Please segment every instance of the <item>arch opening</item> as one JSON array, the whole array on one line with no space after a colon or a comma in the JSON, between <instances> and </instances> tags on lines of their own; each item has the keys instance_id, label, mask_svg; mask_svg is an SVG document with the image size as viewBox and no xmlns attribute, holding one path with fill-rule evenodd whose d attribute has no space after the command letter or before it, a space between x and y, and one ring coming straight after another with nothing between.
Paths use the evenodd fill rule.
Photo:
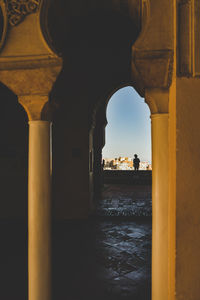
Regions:
<instances>
[{"instance_id":1,"label":"arch opening","mask_svg":"<svg viewBox=\"0 0 200 300\"><path fill-rule=\"evenodd\" d=\"M101 188L103 180L103 173L110 174L111 177L119 175L119 172L110 172L112 171L130 171L130 175L134 173L134 155L140 156L139 171L145 171L149 171L150 181L151 183L151 172L152 168L151 159L151 129L150 112L149 107L130 84L126 84L113 91L99 107L96 112L95 127L93 136L94 158L94 192L96 199L101 192ZM140 172L136 175L139 176ZM148 180L146 177L144 180Z\"/></svg>"},{"instance_id":2,"label":"arch opening","mask_svg":"<svg viewBox=\"0 0 200 300\"><path fill-rule=\"evenodd\" d=\"M96 126L94 132L94 199L97 218L101 218L99 233L99 237L97 233L97 247L103 247L102 259L106 260L111 256L112 262L108 267L104 265L104 275L107 274L107 283L110 287L116 279L121 290L126 289L127 297L135 297L138 299L151 299L151 230L152 224L151 175L151 132L150 111L147 105L144 101L137 93L132 86L126 85L114 92L102 105L96 113ZM133 162L134 154L138 154L140 161L140 167L138 171L134 169ZM123 299L122 295L118 294L119 299ZM136 260L139 256L141 261ZM127 265L125 262L129 261ZM112 292L110 296L112 299Z\"/></svg>"},{"instance_id":3,"label":"arch opening","mask_svg":"<svg viewBox=\"0 0 200 300\"><path fill-rule=\"evenodd\" d=\"M105 146L103 147L102 154L104 159L119 158L119 157L123 158L127 157L130 159L125 163L119 164L114 165L116 168L109 167L109 163L103 167L109 169L130 170L134 170L133 161L134 153L140 156L140 163L139 170L146 170L151 168L151 137L150 114L149 108L143 100L131 86L127 86L116 91L109 100L106 113L106 117L108 122L105 133ZM127 164L129 160L131 163Z\"/></svg>"},{"instance_id":4,"label":"arch opening","mask_svg":"<svg viewBox=\"0 0 200 300\"><path fill-rule=\"evenodd\" d=\"M76 9L72 12L73 1L68 3L56 4L55 10L51 10L49 21L51 26L50 32L53 37L54 45L63 55L64 67L61 75L55 86L55 94L60 95L60 111L54 127L54 183L55 216L59 219L87 218L90 212L91 196L93 187L93 174L98 171L95 158L103 149L92 141L91 119L98 100L112 87L116 87L122 82L131 82L131 47L140 34L140 18L130 20L129 16L109 9L101 9L88 10L89 4L85 10L77 9L81 1L75 3ZM87 243L87 233L85 222L79 232L75 230L75 225L65 227L75 233L76 238L69 244L69 237L63 238L62 246L59 250L58 245L60 241L55 238L54 247L59 255L55 255L54 266L54 289L55 295L67 293L67 295L71 294L73 298L80 299L84 297L68 287L66 289L63 277L63 286L61 286L62 279L59 275L64 265L68 271L69 284L73 288L73 282L71 274L75 274L75 267L81 275L77 284L80 288L84 286L84 292L88 299L105 299L105 292L96 286L99 282L96 277L100 275L88 260L89 256L93 258L96 253L92 245ZM77 261L77 256L70 256L72 262L68 263L65 250L62 256L59 254L61 248L73 253L80 248L79 242L84 234L84 241L81 247L82 251ZM100 125L101 129L105 127L105 116L101 116ZM103 143L104 137L100 132L98 136L98 142ZM101 260L108 260L108 253L102 253ZM85 266L87 271L80 270L78 261ZM65 237L64 225L61 232L59 226L57 237L62 232ZM96 291L87 288L89 282L89 286L97 287ZM51 23L51 18L60 21ZM97 238L101 234L101 230L97 232ZM60 5L61 12L56 11ZM64 13L66 18L60 18ZM112 284L107 282L110 289ZM52 16L58 13L59 17ZM119 274L123 276L118 267ZM105 267L100 264L100 269ZM90 224L90 228L96 228ZM115 279L117 274L113 272ZM88 248L90 253L88 257ZM69 3L71 4L68 10Z\"/></svg>"}]
</instances>

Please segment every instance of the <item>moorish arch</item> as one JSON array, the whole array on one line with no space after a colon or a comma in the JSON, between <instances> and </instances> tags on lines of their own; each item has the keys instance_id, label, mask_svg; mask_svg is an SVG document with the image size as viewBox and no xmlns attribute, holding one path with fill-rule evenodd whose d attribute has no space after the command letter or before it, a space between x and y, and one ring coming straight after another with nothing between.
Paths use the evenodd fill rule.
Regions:
<instances>
[{"instance_id":1,"label":"moorish arch","mask_svg":"<svg viewBox=\"0 0 200 300\"><path fill-rule=\"evenodd\" d=\"M134 18L129 15L129 10L123 11L115 8L112 1L108 1L107 5L102 3L97 5L90 3L85 11L75 9L73 2L68 8L69 4L60 3L60 8L63 14L66 9L71 9L72 18L71 23L71 27L66 26L70 20L66 18L62 20L63 24L60 28L60 32L65 33L64 37L61 42L59 39L59 24L51 25L50 30L55 42L55 47L62 53L63 61L63 68L53 89L52 94L59 106L58 110L55 117L54 128L54 149L55 153L54 158L55 167L53 190L55 200L55 218L87 217L91 213L92 209L93 178L91 165L88 179L88 164L92 165L93 141L92 139L95 121L95 112L101 103L101 99L111 91L123 82L131 81L131 45L134 43L141 31L140 18ZM49 11L53 14L59 13L59 8L54 4L54 11ZM79 189L73 189L73 183L73 182L79 182ZM137 15L137 9L135 9L133 14ZM73 201L65 201L68 197ZM77 6L81 5L79 0Z\"/></svg>"},{"instance_id":2,"label":"moorish arch","mask_svg":"<svg viewBox=\"0 0 200 300\"><path fill-rule=\"evenodd\" d=\"M3 13L3 33L1 37L0 72L1 82L9 88L18 98L19 103L23 106L27 114L29 122L29 151L28 155L29 159L28 182L28 281L29 299L50 299L51 274L50 269L51 237L50 222L51 224L51 174L52 170L51 165L51 122L46 114L43 114L43 109L49 98L49 94L53 84L62 67L62 60L52 49L46 37L46 28L45 15L47 11L46 7L47 1L22 1L18 2L10 0L0 2ZM43 241L42 252L40 241Z\"/></svg>"},{"instance_id":3,"label":"moorish arch","mask_svg":"<svg viewBox=\"0 0 200 300\"><path fill-rule=\"evenodd\" d=\"M118 9L103 6L93 11L77 15L77 10L71 21L72 30L67 33L64 43L57 38L59 33L54 23L52 34L55 42L55 48L60 46L64 62L64 67L54 88L54 95L60 98L60 112L62 117L62 111L69 111L69 115L64 114L64 123L60 122L68 139L75 140L71 150L72 155L76 160L82 158L82 163L80 175L87 179L88 166L91 162L86 159L93 146L91 135L92 124L90 115L96 105L95 102L105 93L109 86L116 86L123 82L133 80L135 88L143 94L147 86L151 90L149 75L145 68L152 62L152 55L155 62L161 56L164 74L157 74L157 69L150 75L158 80L158 85L153 81L153 88L165 88L168 83L165 78L168 73L165 64L168 60L168 53L146 51L134 49L132 58L131 47L146 39L144 34L138 39L142 25L146 29L148 22L142 22L142 17L148 17L147 7L141 1L139 10L135 5L136 12L133 19L129 16L129 7L122 7L122 11ZM42 39L40 34L46 31L44 25L37 16L42 16L45 1L30 3L19 4L19 14L15 9L14 3L7 7L9 29L9 38L2 49L1 56L2 65L1 74L1 80L15 92L28 114L30 127L29 144L29 299L37 297L48 299L50 295L50 264L49 255L44 256L39 250L39 243L41 239L35 229L34 218L39 218L43 230L39 233L42 235L45 252L50 253L50 201L51 153L50 146L51 125L48 119L42 112L53 84L60 70L61 61L49 45L45 34ZM89 168L89 181L79 179L82 184L81 197L73 191L74 200L81 199L83 212L80 205L80 216L87 216L91 209L92 175L92 169ZM61 202L57 201L60 205L58 213L70 214L71 207L62 207ZM45 284L35 280L35 274L42 271ZM66 184L61 185L68 189L64 194L70 198L69 189L72 184ZM37 32L33 31L32 23L40 21ZM41 259L47 262L42 270L38 264ZM13 38L17 34L25 38L19 42ZM47 198L45 205L40 197L44 192ZM45 156L40 152L41 144L46 150ZM66 97L74 99L69 102L64 101ZM156 187L161 186L161 182L156 182ZM71 168L71 179L73 179L73 172ZM68 142L63 147L69 148ZM33 252L35 245L38 250ZM133 58L132 70L130 64ZM77 101L80 105L77 111ZM84 136L83 142L79 140ZM74 179L78 180L76 173ZM100 94L95 94L98 89ZM90 190L85 190L87 185ZM27 29L29 33L29 39L27 35ZM62 178L66 178L62 172ZM102 13L104 17L102 23ZM50 19L48 24L52 24ZM60 134L64 133L61 129ZM39 180L35 181L37 176ZM40 145L38 149L36 145Z\"/></svg>"},{"instance_id":4,"label":"moorish arch","mask_svg":"<svg viewBox=\"0 0 200 300\"><path fill-rule=\"evenodd\" d=\"M121 1L117 10L111 1L108 6L103 5L91 11L83 11L72 10L71 27L63 42L63 35L59 41L59 21L58 30L49 18L49 27L55 42L55 48L60 46L64 62L64 67L54 90L54 95L61 99L60 111L69 112L61 123L67 138L72 141L71 155L77 160L81 158L82 162L80 176L89 179L80 180L82 187L80 188L82 204L79 217L88 215L91 209L92 175L92 168L90 168L88 177L88 166L91 162L87 158L93 147L91 135L92 122L90 117L98 100L110 86L117 86L122 82L132 80L136 89L150 96L148 100L158 106L156 113L160 114L159 96L160 90L152 93L152 89L161 89L161 93L170 85L171 52L165 50L140 49L146 39L148 22L143 20L149 16L147 1L139 1L139 5L135 2L133 18L129 6L121 6ZM8 37L5 41L1 52L1 80L17 94L19 101L24 107L28 114L30 127L29 144L29 299L50 299L50 221L51 210L50 201L51 167L51 124L47 116L43 114L43 108L48 101L48 96L61 68L61 60L49 44L49 40L46 35L47 30L42 18L47 1L30 1L18 4L18 8L12 1L1 5L6 11L4 24L9 24L6 28L9 33ZM162 186L163 180L162 174L154 173L161 182L156 182L156 197L163 197L164 190ZM71 207L63 207L60 201L58 214L69 214ZM70 198L69 190L70 186L69 182L65 185L63 180L63 188L67 189L64 194ZM155 244L160 237L160 232L152 245L156 245L155 250L161 253L161 249ZM36 218L38 227L38 219L42 229L39 235L35 226ZM43 281L39 282L34 275L42 272ZM162 278L162 284L158 284L163 292L163 281L166 286L166 279ZM39 251L42 237L44 253ZM167 163L165 154L158 163L163 166L162 158ZM40 260L45 261L45 268L41 269ZM73 191L73 196L76 201L80 196ZM162 220L157 214L156 225L161 228L157 221ZM66 97L74 99L69 102L63 101ZM154 64L162 64L162 68L155 68ZM65 142L64 147L70 151L69 144ZM161 144L161 139L156 132L156 138ZM144 33L138 38L143 25ZM40 151L41 147L45 150L45 155ZM160 278L160 268L156 280ZM147 72L151 64L151 73ZM160 259L160 256L156 253L155 257ZM73 177L73 173L71 168L71 180ZM163 236L159 244L163 244ZM46 200L41 198L44 193ZM37 26L35 32L33 23ZM66 178L62 172L61 178ZM78 180L76 173L74 179ZM100 94L95 94L98 89ZM132 44L134 48L131 54ZM150 90L147 94L146 88ZM164 129L167 126L165 121ZM77 101L79 105L77 111Z\"/></svg>"},{"instance_id":5,"label":"moorish arch","mask_svg":"<svg viewBox=\"0 0 200 300\"><path fill-rule=\"evenodd\" d=\"M125 82L120 85L114 88L110 91L99 101L97 106L96 106L94 115L93 116L94 122L93 120L94 128L92 134L93 132L93 147L94 155L93 153L94 158L93 159L94 171L93 175L94 179L94 188L93 192L94 194L93 196L94 200L95 200L101 196L101 192L102 172L102 150L105 145L105 130L108 123L107 116L107 108L109 101L114 94L119 90L125 87L133 87L133 82Z\"/></svg>"},{"instance_id":6,"label":"moorish arch","mask_svg":"<svg viewBox=\"0 0 200 300\"><path fill-rule=\"evenodd\" d=\"M84 178L81 185L83 205L79 210L79 216L87 217L90 211L92 180L88 170L90 153L93 146L91 135L93 128L93 113L98 102L111 87L120 85L124 81L133 81L135 89L142 93L151 110L152 118L153 164L153 240L152 275L152 300L198 300L199 296L199 202L199 172L195 171L200 168L199 155L199 62L199 0L184 1L161 0L137 1L88 1L88 6L81 1L53 1L49 19L45 17L48 10L48 0L38 0L20 1L8 0L0 2L1 10L0 14L1 20L0 81L14 92L28 114L30 127L29 140L29 300L49 300L51 296L51 236L50 232L51 214L50 194L51 186L51 123L47 114L42 113L56 79L60 75L52 94L60 104L59 133L65 142L60 147L67 151L70 161L82 161L80 176L77 180ZM57 200L57 216L62 219L69 217L71 207L55 193ZM70 199L70 185L66 184L68 172L64 163L59 175L62 181L64 199ZM62 53L64 70L61 74L62 60L53 48ZM142 34L138 37L143 23L141 16L145 19ZM117 31L112 31L111 19L116 26ZM48 34L48 28L53 38L52 44ZM144 8L143 13L138 7Z\"/></svg>"},{"instance_id":7,"label":"moorish arch","mask_svg":"<svg viewBox=\"0 0 200 300\"><path fill-rule=\"evenodd\" d=\"M166 283L168 282L168 244L169 240L168 231L168 169L168 102L168 93L163 89L154 89L145 93L145 100L150 109L151 113L152 150L152 164L153 168L152 173L152 234L153 237L152 242L152 294L155 299L168 294L168 287ZM96 111L95 120L95 126L93 132L94 170L93 174L94 188L92 191L94 195L93 199L96 200L95 196L99 197L101 193L102 169L101 170L102 150L105 144L105 128L107 124L106 113L107 106L110 98L114 93L122 87L129 86L131 85L134 89L134 83L124 83L119 87L115 89L104 98Z\"/></svg>"}]
</instances>

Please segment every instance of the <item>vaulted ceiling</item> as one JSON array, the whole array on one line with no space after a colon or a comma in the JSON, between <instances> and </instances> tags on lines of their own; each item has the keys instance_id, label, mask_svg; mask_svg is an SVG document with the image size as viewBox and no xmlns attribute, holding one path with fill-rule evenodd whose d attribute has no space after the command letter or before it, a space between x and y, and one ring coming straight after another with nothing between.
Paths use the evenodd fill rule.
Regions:
<instances>
[{"instance_id":1,"label":"vaulted ceiling","mask_svg":"<svg viewBox=\"0 0 200 300\"><path fill-rule=\"evenodd\" d=\"M64 62L64 67L62 72L58 79L52 94L56 101L63 103L67 103L68 108L78 99L83 98L91 99L92 102L96 101L111 91L122 83L131 81L131 47L139 35L140 31L140 10L141 0L126 1L114 0L108 0L104 1L100 0L76 1L72 0L68 1L60 0L58 1L53 1L49 9L48 27L54 48L63 56ZM66 99L75 99L69 103Z\"/></svg>"}]
</instances>

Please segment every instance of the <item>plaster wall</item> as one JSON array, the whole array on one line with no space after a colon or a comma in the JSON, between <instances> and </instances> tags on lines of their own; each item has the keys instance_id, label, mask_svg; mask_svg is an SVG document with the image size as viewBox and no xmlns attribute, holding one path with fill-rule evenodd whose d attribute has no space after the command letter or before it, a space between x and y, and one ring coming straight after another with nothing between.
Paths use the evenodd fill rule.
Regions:
<instances>
[{"instance_id":1,"label":"plaster wall","mask_svg":"<svg viewBox=\"0 0 200 300\"><path fill-rule=\"evenodd\" d=\"M25 220L27 216L27 174L19 173L12 173L12 171L8 174L1 172L0 179L1 200L0 203L0 220Z\"/></svg>"},{"instance_id":2,"label":"plaster wall","mask_svg":"<svg viewBox=\"0 0 200 300\"><path fill-rule=\"evenodd\" d=\"M169 49L173 49L173 17L174 19L173 12L173 0L151 0L146 2L150 4L147 7L147 28L144 27L140 37L138 39L134 47L138 49L152 50Z\"/></svg>"},{"instance_id":3,"label":"plaster wall","mask_svg":"<svg viewBox=\"0 0 200 300\"><path fill-rule=\"evenodd\" d=\"M4 85L0 85L1 102L0 121L0 190L1 194L0 201L0 220L4 219L8 220L25 219L27 216L27 198L28 156L28 127L27 116L23 108L17 101L17 97L9 90Z\"/></svg>"},{"instance_id":4,"label":"plaster wall","mask_svg":"<svg viewBox=\"0 0 200 300\"><path fill-rule=\"evenodd\" d=\"M88 132L82 128L72 128L68 128L61 138L63 139L62 148L62 152L60 157L57 156L57 165L55 170L55 176L53 177L55 180L55 191L54 195L55 207L55 217L59 219L68 219L75 218L86 217L88 213L89 203L89 177L88 173L89 165L89 151Z\"/></svg>"},{"instance_id":5,"label":"plaster wall","mask_svg":"<svg viewBox=\"0 0 200 300\"><path fill-rule=\"evenodd\" d=\"M176 176L176 300L198 300L200 292L199 278L200 260L200 241L199 237L200 227L200 169L200 158L199 154L200 148L200 134L199 130L200 126L200 119L199 115L200 109L200 86L198 78L189 79L185 78L178 78L177 81L176 114L177 118L176 129L177 134L176 145L176 169L177 167Z\"/></svg>"},{"instance_id":6,"label":"plaster wall","mask_svg":"<svg viewBox=\"0 0 200 300\"><path fill-rule=\"evenodd\" d=\"M89 136L87 122L81 124L69 124L67 121L63 120L54 125L53 148L54 146L53 157L53 196L54 218L62 220L76 218L84 218L88 216L90 204L90 184L91 178L89 170L89 155L90 149Z\"/></svg>"}]
</instances>

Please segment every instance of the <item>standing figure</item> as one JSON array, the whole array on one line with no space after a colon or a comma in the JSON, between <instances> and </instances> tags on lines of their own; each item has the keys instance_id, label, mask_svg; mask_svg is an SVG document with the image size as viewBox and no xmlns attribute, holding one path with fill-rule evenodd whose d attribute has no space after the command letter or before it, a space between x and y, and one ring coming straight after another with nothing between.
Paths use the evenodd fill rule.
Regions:
<instances>
[{"instance_id":1,"label":"standing figure","mask_svg":"<svg viewBox=\"0 0 200 300\"><path fill-rule=\"evenodd\" d=\"M134 156L135 158L133 160L133 164L135 171L138 171L139 169L140 160L137 155L136 153Z\"/></svg>"},{"instance_id":2,"label":"standing figure","mask_svg":"<svg viewBox=\"0 0 200 300\"><path fill-rule=\"evenodd\" d=\"M102 162L102 172L104 170L105 164L105 159L103 159Z\"/></svg>"}]
</instances>

